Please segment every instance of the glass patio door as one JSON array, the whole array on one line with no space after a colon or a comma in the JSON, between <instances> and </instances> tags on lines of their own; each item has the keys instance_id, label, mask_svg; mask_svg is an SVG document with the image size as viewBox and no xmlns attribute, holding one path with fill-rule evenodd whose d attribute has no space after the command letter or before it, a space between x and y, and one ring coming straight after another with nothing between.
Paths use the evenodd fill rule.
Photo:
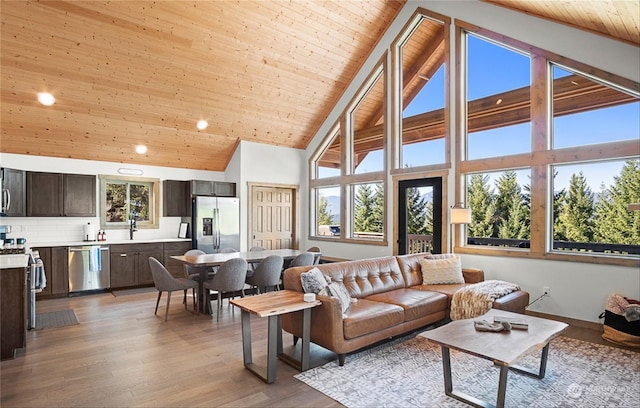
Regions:
<instances>
[{"instance_id":1,"label":"glass patio door","mask_svg":"<svg viewBox=\"0 0 640 408\"><path fill-rule=\"evenodd\" d=\"M442 177L405 180L399 181L398 208L398 255L424 252L441 253L442 245Z\"/></svg>"}]
</instances>

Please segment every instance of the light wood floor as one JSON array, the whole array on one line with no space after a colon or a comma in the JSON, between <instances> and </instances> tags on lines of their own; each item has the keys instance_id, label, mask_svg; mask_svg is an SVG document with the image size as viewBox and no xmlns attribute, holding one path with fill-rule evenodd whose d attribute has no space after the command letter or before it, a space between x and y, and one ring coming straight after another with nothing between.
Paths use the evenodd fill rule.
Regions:
<instances>
[{"instance_id":1,"label":"light wood floor","mask_svg":"<svg viewBox=\"0 0 640 408\"><path fill-rule=\"evenodd\" d=\"M153 313L156 295L154 292L116 297L109 293L37 301L38 312L73 309L80 321L79 325L28 332L27 349L15 359L1 362L1 407L84 406L144 406L163 407L194 406L289 407L341 407L339 403L293 378L297 370L278 360L276 383L268 385L243 368L240 319L240 310L224 306L220 322L206 315L196 315L184 310L180 295L174 293L168 322L164 322L164 295L157 317ZM256 364L266 363L266 337L267 319L252 318L253 359ZM594 330L573 328L567 332L572 337L606 344ZM312 365L320 365L337 356L315 347ZM292 345L291 335L284 334L284 346ZM348 355L345 370L350 360Z\"/></svg>"}]
</instances>

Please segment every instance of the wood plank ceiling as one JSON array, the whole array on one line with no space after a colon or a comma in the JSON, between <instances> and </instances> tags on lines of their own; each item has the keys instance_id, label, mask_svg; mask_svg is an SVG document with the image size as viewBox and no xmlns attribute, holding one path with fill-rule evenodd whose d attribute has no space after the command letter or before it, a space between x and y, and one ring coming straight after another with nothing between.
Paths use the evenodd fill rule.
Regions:
<instances>
[{"instance_id":1,"label":"wood plank ceiling","mask_svg":"<svg viewBox=\"0 0 640 408\"><path fill-rule=\"evenodd\" d=\"M304 149L406 0L330 1L129 1L125 2L63 1L2 1L1 6L2 31L1 48L1 152L223 171L240 140ZM562 22L637 45L640 40L638 1L532 1L488 0L488 2ZM36 92L51 91L58 101L49 108L36 102ZM133 151L136 144L147 144L149 151L140 156ZM200 131L195 128L198 119L207 119L210 127Z\"/></svg>"}]
</instances>

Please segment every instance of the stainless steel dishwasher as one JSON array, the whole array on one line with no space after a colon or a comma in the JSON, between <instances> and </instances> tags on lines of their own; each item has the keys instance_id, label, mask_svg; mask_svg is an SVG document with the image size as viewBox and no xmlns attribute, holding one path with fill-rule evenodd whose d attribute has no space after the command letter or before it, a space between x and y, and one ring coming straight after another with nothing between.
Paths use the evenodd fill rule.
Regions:
<instances>
[{"instance_id":1,"label":"stainless steel dishwasher","mask_svg":"<svg viewBox=\"0 0 640 408\"><path fill-rule=\"evenodd\" d=\"M110 288L110 269L109 246L99 245L85 245L69 247L68 254L69 289L69 293L96 290L101 290Z\"/></svg>"}]
</instances>

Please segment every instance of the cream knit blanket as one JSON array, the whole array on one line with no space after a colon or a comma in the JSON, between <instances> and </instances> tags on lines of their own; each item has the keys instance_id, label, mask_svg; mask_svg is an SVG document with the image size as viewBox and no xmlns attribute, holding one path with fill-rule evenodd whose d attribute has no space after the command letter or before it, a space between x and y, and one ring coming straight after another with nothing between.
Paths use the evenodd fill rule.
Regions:
<instances>
[{"instance_id":1,"label":"cream knit blanket","mask_svg":"<svg viewBox=\"0 0 640 408\"><path fill-rule=\"evenodd\" d=\"M491 308L494 300L505 295L521 289L518 285L500 280L489 280L466 286L454 293L451 304L450 319L457 320L471 318L479 316L488 312Z\"/></svg>"}]
</instances>

